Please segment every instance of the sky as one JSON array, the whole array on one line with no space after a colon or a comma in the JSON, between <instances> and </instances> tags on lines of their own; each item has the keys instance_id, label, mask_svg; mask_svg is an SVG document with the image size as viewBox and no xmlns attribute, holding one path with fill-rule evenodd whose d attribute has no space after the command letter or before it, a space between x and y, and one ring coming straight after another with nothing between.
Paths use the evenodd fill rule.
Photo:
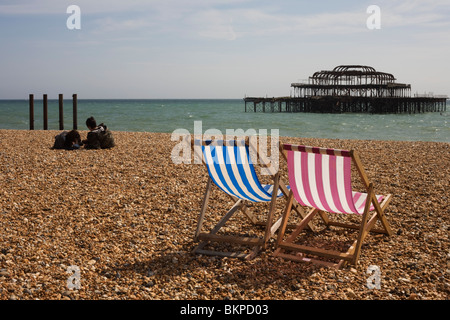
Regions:
<instances>
[{"instance_id":1,"label":"sky","mask_svg":"<svg viewBox=\"0 0 450 320\"><path fill-rule=\"evenodd\" d=\"M412 93L433 93L437 95L450 95L450 0L345 0L341 1L265 0L73 0L0 0L0 99L27 99L30 93L38 97L45 93L55 100L61 92L68 98L76 92L79 99L238 99L251 96L289 96L292 92L291 83L306 81L315 71L330 70L339 65L368 65L379 71L393 74L398 82L411 84ZM79 13L67 9L73 5L79 7ZM368 10L374 5L378 7L379 11Z\"/></svg>"}]
</instances>

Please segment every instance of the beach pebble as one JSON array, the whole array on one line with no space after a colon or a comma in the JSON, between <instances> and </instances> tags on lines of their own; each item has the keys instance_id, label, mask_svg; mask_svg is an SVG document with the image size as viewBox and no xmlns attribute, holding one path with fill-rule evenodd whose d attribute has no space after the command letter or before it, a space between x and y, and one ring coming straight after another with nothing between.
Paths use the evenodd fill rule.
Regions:
<instances>
[{"instance_id":1,"label":"beach pebble","mask_svg":"<svg viewBox=\"0 0 450 320\"><path fill-rule=\"evenodd\" d=\"M0 269L0 277L8 277L10 276L9 272L5 269Z\"/></svg>"}]
</instances>

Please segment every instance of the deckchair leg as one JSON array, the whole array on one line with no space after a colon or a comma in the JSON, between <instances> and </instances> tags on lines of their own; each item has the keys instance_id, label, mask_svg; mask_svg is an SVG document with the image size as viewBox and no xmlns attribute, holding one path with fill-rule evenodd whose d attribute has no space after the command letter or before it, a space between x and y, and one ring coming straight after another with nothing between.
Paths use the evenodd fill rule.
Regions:
<instances>
[{"instance_id":1,"label":"deckchair leg","mask_svg":"<svg viewBox=\"0 0 450 320\"><path fill-rule=\"evenodd\" d=\"M240 209L241 209L241 212L254 224L258 224L257 218L250 212L248 211L248 207L244 201L243 203ZM228 194L226 195L233 201L238 201L239 199L235 197Z\"/></svg>"},{"instance_id":2,"label":"deckchair leg","mask_svg":"<svg viewBox=\"0 0 450 320\"><path fill-rule=\"evenodd\" d=\"M361 249L362 243L366 237L372 229L375 224L377 220L380 220L384 228L385 233L391 236L392 234L389 224L384 216L384 209L387 205L390 200L390 194L380 206L375 196L372 182L369 186L368 197L364 211L362 219L363 219L357 241L356 240L353 256L352 264L356 264L359 258ZM372 202L375 208L375 212L372 217L368 220L369 209Z\"/></svg>"},{"instance_id":3,"label":"deckchair leg","mask_svg":"<svg viewBox=\"0 0 450 320\"><path fill-rule=\"evenodd\" d=\"M317 209L311 209L309 213L305 216L297 226L295 230L291 233L287 239L283 241L283 238L285 234L287 223L292 209L293 195L291 191L285 213L284 212L283 219L277 239L276 249L274 253L274 256L282 255L282 249L279 247L284 243L292 243L302 230L308 227L311 221L316 215L320 211Z\"/></svg>"},{"instance_id":4,"label":"deckchair leg","mask_svg":"<svg viewBox=\"0 0 450 320\"><path fill-rule=\"evenodd\" d=\"M378 218L380 221L385 231L385 232L388 236L392 236L393 234L391 227L384 214L385 209L389 203L391 199L391 195L390 194L386 196L386 197L381 204L381 206L376 199L374 193L372 196L372 201L374 205Z\"/></svg>"},{"instance_id":5,"label":"deckchair leg","mask_svg":"<svg viewBox=\"0 0 450 320\"><path fill-rule=\"evenodd\" d=\"M212 181L210 177L208 177L207 187L206 188L200 214L198 220L197 227L194 238L196 242L197 240L198 242L198 236L201 230L207 206L208 203L211 190L211 187Z\"/></svg>"},{"instance_id":6,"label":"deckchair leg","mask_svg":"<svg viewBox=\"0 0 450 320\"><path fill-rule=\"evenodd\" d=\"M288 198L285 211L283 215L283 216L280 228L277 239L276 246L278 247L281 243L283 240L284 235L286 230L287 223L291 214L292 206L294 199L292 191L291 191Z\"/></svg>"},{"instance_id":7,"label":"deckchair leg","mask_svg":"<svg viewBox=\"0 0 450 320\"><path fill-rule=\"evenodd\" d=\"M216 225L211 231L210 233L214 234L218 232L218 231L231 217L237 210L239 210L242 205L243 200L239 199L234 205L220 220Z\"/></svg>"},{"instance_id":8,"label":"deckchair leg","mask_svg":"<svg viewBox=\"0 0 450 320\"><path fill-rule=\"evenodd\" d=\"M295 239L300 233L307 225L316 215L319 211L319 210L314 208L310 210L310 211L304 219L299 223L297 227L287 239L286 242L293 242Z\"/></svg>"},{"instance_id":9,"label":"deckchair leg","mask_svg":"<svg viewBox=\"0 0 450 320\"><path fill-rule=\"evenodd\" d=\"M257 252L253 251L249 253L235 252L225 252L208 250L204 250L202 249L206 243L201 247L199 245L194 251L193 249L193 253L197 254L201 254L213 256L219 256L224 257L237 258L246 260L250 260L254 258L256 256Z\"/></svg>"},{"instance_id":10,"label":"deckchair leg","mask_svg":"<svg viewBox=\"0 0 450 320\"><path fill-rule=\"evenodd\" d=\"M303 209L298 202L294 199L292 204L291 209L295 210L299 216L303 219L306 215L306 214ZM279 189L282 191L286 198L288 198L290 193L290 192L285 183L280 179L279 182ZM308 224L308 228L312 231L314 231L312 224Z\"/></svg>"},{"instance_id":11,"label":"deckchair leg","mask_svg":"<svg viewBox=\"0 0 450 320\"><path fill-rule=\"evenodd\" d=\"M322 219L327 226L331 225L330 224L330 221L327 214L323 211L320 211L319 213Z\"/></svg>"},{"instance_id":12,"label":"deckchair leg","mask_svg":"<svg viewBox=\"0 0 450 320\"><path fill-rule=\"evenodd\" d=\"M279 187L280 172L279 174L279 172L275 175L274 180L274 184L270 206L268 215L267 217L265 234L263 239L264 239L263 249L266 249L268 241L272 235L273 235L276 230L272 230L272 222L275 209L275 204Z\"/></svg>"},{"instance_id":13,"label":"deckchair leg","mask_svg":"<svg viewBox=\"0 0 450 320\"><path fill-rule=\"evenodd\" d=\"M242 205L241 210L246 217L254 224L259 224L259 223L256 217L250 211L249 213L248 206L245 204Z\"/></svg>"},{"instance_id":14,"label":"deckchair leg","mask_svg":"<svg viewBox=\"0 0 450 320\"><path fill-rule=\"evenodd\" d=\"M201 226L200 223L197 229L199 231L197 235L196 236L196 241L198 241L199 237L202 235L215 235L220 229L231 217L242 205L242 200L238 200L234 205L219 221L214 227L208 234L202 233L200 233ZM209 242L207 241L202 241L199 245L194 248L193 253L201 253L200 250L202 250L204 246ZM203 221L204 212L201 214L201 218ZM206 200L206 195L205 198Z\"/></svg>"},{"instance_id":15,"label":"deckchair leg","mask_svg":"<svg viewBox=\"0 0 450 320\"><path fill-rule=\"evenodd\" d=\"M279 231L277 239L277 245L281 243L285 233L288 226L288 221L290 216L293 209L298 213L302 219L302 223L303 223L302 229L306 227L310 229L312 231L314 231L314 227L313 229L311 222L312 217L307 218L309 216L311 212L305 215L300 207L300 211L294 209L297 207L299 207L297 202L295 205L295 201L292 190L291 192L290 190L289 194L284 214L283 214L280 227L279 226ZM298 226L294 227L298 229Z\"/></svg>"},{"instance_id":16,"label":"deckchair leg","mask_svg":"<svg viewBox=\"0 0 450 320\"><path fill-rule=\"evenodd\" d=\"M359 257L362 244L362 243L365 237L369 230L366 227L368 218L368 214L369 214L372 197L374 195L373 190L373 186L370 182L367 199L365 205L364 212L362 218L362 222L360 227L358 236L353 254L353 257L351 263L355 266Z\"/></svg>"}]
</instances>

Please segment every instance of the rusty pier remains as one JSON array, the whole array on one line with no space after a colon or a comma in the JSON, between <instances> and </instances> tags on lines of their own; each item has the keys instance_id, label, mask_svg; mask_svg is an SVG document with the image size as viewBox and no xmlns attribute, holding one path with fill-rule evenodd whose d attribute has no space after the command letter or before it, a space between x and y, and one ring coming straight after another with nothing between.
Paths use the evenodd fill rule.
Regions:
<instances>
[{"instance_id":1,"label":"rusty pier remains","mask_svg":"<svg viewBox=\"0 0 450 320\"><path fill-rule=\"evenodd\" d=\"M332 71L320 71L315 73L309 78L307 83L292 83L293 95L286 97L245 97L245 112L300 112L323 113L418 113L433 112L445 112L448 97L443 95L424 94L411 96L411 84L396 83L396 78L392 74L376 71L373 67L357 65L344 65L335 67Z\"/></svg>"}]
</instances>

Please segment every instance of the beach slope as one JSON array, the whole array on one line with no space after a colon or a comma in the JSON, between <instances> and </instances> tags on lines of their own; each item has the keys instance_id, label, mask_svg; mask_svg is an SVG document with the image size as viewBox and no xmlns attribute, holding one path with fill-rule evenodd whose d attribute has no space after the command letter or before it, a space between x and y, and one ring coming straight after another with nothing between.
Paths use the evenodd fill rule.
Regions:
<instances>
[{"instance_id":1,"label":"beach slope","mask_svg":"<svg viewBox=\"0 0 450 320\"><path fill-rule=\"evenodd\" d=\"M363 164L378 193L392 193L393 199L385 214L394 232L394 236L372 235L366 239L358 266L335 270L273 258L274 238L270 242L269 248L251 261L191 255L195 244L193 237L207 179L206 168L198 164L173 164L170 154L178 141L171 141L171 134L138 132L114 132L116 147L109 150L51 150L57 131L0 130L0 299L277 299L448 299L450 291L449 200L450 162L450 143L420 142L336 140L296 138L280 138L284 142L325 147L358 150ZM381 276L380 289L371 289L366 285L368 277L367 268L372 265L378 266ZM230 203L225 196L213 190L211 211L225 210ZM68 283L70 266L78 267L79 282L75 288ZM232 220L228 231L233 232L243 225ZM280 168L285 176L286 164L281 161ZM87 131L80 131L83 138Z\"/></svg>"}]
</instances>

